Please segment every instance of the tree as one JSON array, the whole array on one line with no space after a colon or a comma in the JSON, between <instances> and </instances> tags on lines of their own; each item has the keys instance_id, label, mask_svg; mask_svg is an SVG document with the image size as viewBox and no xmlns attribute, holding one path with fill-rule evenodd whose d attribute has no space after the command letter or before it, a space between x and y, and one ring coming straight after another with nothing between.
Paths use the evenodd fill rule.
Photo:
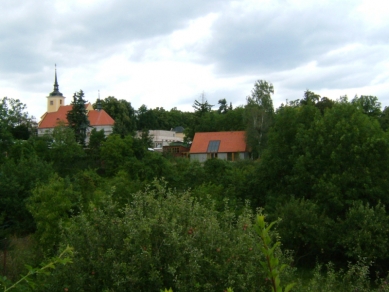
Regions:
<instances>
[{"instance_id":1,"label":"tree","mask_svg":"<svg viewBox=\"0 0 389 292\"><path fill-rule=\"evenodd\" d=\"M33 128L35 124L32 117L30 117L26 111L26 105L22 103L19 99L15 99L4 97L0 102L0 161L6 156L8 151L12 144L12 140L19 139L27 140L33 132Z\"/></svg>"},{"instance_id":2,"label":"tree","mask_svg":"<svg viewBox=\"0 0 389 292\"><path fill-rule=\"evenodd\" d=\"M86 132L87 129L90 125L89 120L87 114L87 110L85 106L87 102L84 98L84 93L81 89L80 91L73 94L73 100L71 104L72 108L67 114L67 118L69 127L72 128L75 134L76 140L79 143L83 146L85 146Z\"/></svg>"},{"instance_id":3,"label":"tree","mask_svg":"<svg viewBox=\"0 0 389 292\"><path fill-rule=\"evenodd\" d=\"M227 103L226 99L220 99L218 102L219 106L220 104L218 111L219 114L223 114L229 112L227 111L232 110L232 104L230 104L230 108L227 104Z\"/></svg>"},{"instance_id":4,"label":"tree","mask_svg":"<svg viewBox=\"0 0 389 292\"><path fill-rule=\"evenodd\" d=\"M360 97L356 96L354 98L351 102L354 105L360 110L367 115L371 117L378 118L381 114L381 104L376 96L369 96L361 95Z\"/></svg>"},{"instance_id":5,"label":"tree","mask_svg":"<svg viewBox=\"0 0 389 292\"><path fill-rule=\"evenodd\" d=\"M214 105L209 104L205 97L205 93L203 91L201 95L200 96L201 98L201 102L197 100L195 100L193 106L192 106L195 110L195 114L199 115L200 116L204 114L205 113L210 112L213 106Z\"/></svg>"},{"instance_id":6,"label":"tree","mask_svg":"<svg viewBox=\"0 0 389 292\"><path fill-rule=\"evenodd\" d=\"M259 80L255 82L251 95L247 97L247 104L245 108L245 115L247 123L246 136L246 141L251 150L253 158L258 158L265 147L266 141L266 135L271 124L274 112L273 103L271 97L274 92L274 88L272 84L263 80Z\"/></svg>"},{"instance_id":7,"label":"tree","mask_svg":"<svg viewBox=\"0 0 389 292\"><path fill-rule=\"evenodd\" d=\"M11 158L6 159L4 163L0 164L0 218L5 220L4 221L0 235L0 238L8 237L10 234L25 235L33 232L35 228L35 224L26 208L25 202L31 195L33 189L41 183L45 183L50 175L53 171L51 165L37 158L37 156L31 155L28 157L23 157L17 161Z\"/></svg>"},{"instance_id":8,"label":"tree","mask_svg":"<svg viewBox=\"0 0 389 292\"><path fill-rule=\"evenodd\" d=\"M71 128L67 127L63 124L59 124L58 126L54 128L52 136L53 140L51 144L49 154L50 160L53 164L53 166L57 173L63 176L76 172L84 158L85 154L82 147L76 140L74 131Z\"/></svg>"},{"instance_id":9,"label":"tree","mask_svg":"<svg viewBox=\"0 0 389 292\"><path fill-rule=\"evenodd\" d=\"M149 110L145 104L141 105L137 112L137 129L141 131L142 130L148 130L157 129L158 127L158 122L156 117L154 113L150 108Z\"/></svg>"},{"instance_id":10,"label":"tree","mask_svg":"<svg viewBox=\"0 0 389 292\"><path fill-rule=\"evenodd\" d=\"M133 134L136 128L136 120L135 111L130 102L122 99L118 100L113 96L108 96L108 97L100 101L102 107L115 121L113 129L113 133L118 134L123 137L129 134ZM97 104L94 104L94 108L96 108Z\"/></svg>"},{"instance_id":11,"label":"tree","mask_svg":"<svg viewBox=\"0 0 389 292\"><path fill-rule=\"evenodd\" d=\"M272 129L269 134L268 147L263 154L256 176L258 181L253 183L258 191L256 201L262 203L269 212L275 210L277 205L285 206L272 214L277 217L283 214L288 218L287 223L281 224L280 237L291 237L290 230L297 229L300 235L287 242L300 249L296 251L300 256L304 256L304 247L313 247L317 252L310 255L311 259L325 257L324 261L356 258L356 254L371 255L372 247L368 247L368 232L374 233L368 229L374 222L357 225L351 223L347 225L348 231L343 230L332 232L328 242L323 241L324 237L317 234L320 230L315 228L316 222L343 222L348 215L348 210L353 207L356 201L360 201L363 205L376 206L377 204L388 205L389 173L389 136L381 128L378 122L367 115L350 103L343 101L335 103L333 107L325 110L323 115L313 103L296 107L285 106L277 111ZM356 253L348 245L359 232L364 236ZM362 214L364 208L367 214L373 212L366 207L358 207L358 214ZM306 209L297 215L291 211L299 208ZM376 241L380 246L377 250L382 250L384 243ZM363 231L358 231L360 225L367 226ZM354 215L353 219L363 217ZM297 199L291 202L291 196ZM344 253L346 246L349 252ZM337 225L332 223L332 229ZM375 251L376 255L381 251ZM342 244L337 246L337 242Z\"/></svg>"},{"instance_id":12,"label":"tree","mask_svg":"<svg viewBox=\"0 0 389 292\"><path fill-rule=\"evenodd\" d=\"M212 200L200 202L187 192L178 193L170 190L161 182L153 182L144 192L128 193L129 203L119 207L108 198L104 204L89 214L81 214L72 218L70 223L63 231L63 244L68 244L75 249L74 265L60 267L53 272L54 276L47 284L50 291L61 291L63 283L68 283L69 292L75 289L94 291L106 290L125 291L158 291L164 287L171 287L175 291L221 291L228 287L234 287L234 291L255 291L267 284L266 277L262 267L258 262L264 258L259 249L258 238L253 228L255 216L248 206L243 207L238 218L227 207L221 211L215 210ZM281 256L280 263L284 261L280 249L275 249L276 254ZM273 232L269 230L269 235L273 237Z\"/></svg>"}]
</instances>

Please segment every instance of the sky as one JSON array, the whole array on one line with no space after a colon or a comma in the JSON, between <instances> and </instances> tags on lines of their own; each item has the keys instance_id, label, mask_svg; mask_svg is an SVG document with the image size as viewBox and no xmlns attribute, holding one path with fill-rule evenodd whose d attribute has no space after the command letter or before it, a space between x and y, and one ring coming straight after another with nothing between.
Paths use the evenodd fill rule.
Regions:
<instances>
[{"instance_id":1,"label":"sky","mask_svg":"<svg viewBox=\"0 0 389 292\"><path fill-rule=\"evenodd\" d=\"M46 112L46 98L53 90L55 63L57 67L59 89L66 98L66 104L71 103L73 94L81 89L85 92L86 101L95 102L100 93L100 98L111 96L129 101L136 110L144 103L148 108L164 107L167 111L174 107L183 111L193 111L192 105L204 93L207 101L217 109L219 100L224 98L235 107L245 104L257 79L273 83L275 89L273 101L276 108L285 102L302 98L304 91L308 89L320 95L335 99L346 94L350 99L357 95L376 95L384 106L389 106L389 16L389 5L383 1L369 0L314 1L310 0L243 0L239 1L221 0L146 0L142 1L124 0L2 0L0 4L1 13L0 24L0 97L19 99L27 105L27 111L38 119Z\"/></svg>"}]
</instances>

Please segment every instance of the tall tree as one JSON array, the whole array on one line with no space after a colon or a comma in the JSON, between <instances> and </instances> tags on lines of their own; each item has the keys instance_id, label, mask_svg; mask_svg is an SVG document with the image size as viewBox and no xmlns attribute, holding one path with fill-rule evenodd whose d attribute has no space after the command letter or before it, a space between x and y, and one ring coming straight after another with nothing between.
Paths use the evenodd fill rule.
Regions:
<instances>
[{"instance_id":1,"label":"tall tree","mask_svg":"<svg viewBox=\"0 0 389 292\"><path fill-rule=\"evenodd\" d=\"M123 137L129 134L133 134L136 128L136 120L135 111L130 102L122 99L118 100L113 96L108 96L108 97L100 101L102 107L115 121L114 127L113 129L113 133L118 134ZM94 104L94 108L96 108L97 104Z\"/></svg>"},{"instance_id":2,"label":"tall tree","mask_svg":"<svg viewBox=\"0 0 389 292\"><path fill-rule=\"evenodd\" d=\"M274 92L274 88L272 84L262 80L257 80L255 84L250 96L247 97L247 101L245 113L247 123L246 136L246 140L249 147L250 147L253 158L258 158L264 148L267 132L271 124L274 112L273 102L271 96Z\"/></svg>"},{"instance_id":3,"label":"tall tree","mask_svg":"<svg viewBox=\"0 0 389 292\"><path fill-rule=\"evenodd\" d=\"M71 104L72 108L67 114L67 118L69 127L73 129L75 133L76 141L85 147L86 131L90 125L89 120L87 114L87 110L85 106L87 102L84 98L84 93L81 89L80 91L73 94L73 100Z\"/></svg>"},{"instance_id":4,"label":"tall tree","mask_svg":"<svg viewBox=\"0 0 389 292\"><path fill-rule=\"evenodd\" d=\"M210 112L213 106L214 105L209 104L205 97L205 93L203 91L201 95L200 94L201 100L201 102L197 100L196 99L192 107L195 109L195 114L200 116L208 112Z\"/></svg>"}]
</instances>

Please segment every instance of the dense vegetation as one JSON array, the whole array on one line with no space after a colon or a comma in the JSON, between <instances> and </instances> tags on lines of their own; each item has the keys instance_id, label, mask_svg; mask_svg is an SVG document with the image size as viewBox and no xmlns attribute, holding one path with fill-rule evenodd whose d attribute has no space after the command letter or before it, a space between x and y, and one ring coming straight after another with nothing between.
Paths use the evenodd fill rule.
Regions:
<instances>
[{"instance_id":1,"label":"dense vegetation","mask_svg":"<svg viewBox=\"0 0 389 292\"><path fill-rule=\"evenodd\" d=\"M281 281L297 283L292 291L389 291L385 279L389 270L389 215L386 209L389 203L389 109L383 109L375 96L357 96L350 101L344 96L335 101L306 90L301 99L284 104L275 110L271 98L274 90L270 82L258 81L244 106L234 107L222 98L216 111L204 98L194 102L194 112L182 112L174 108L168 111L161 108L149 109L143 105L136 111L128 101L107 97L100 104L115 120L114 134L104 138L103 132L92 131L88 147L83 147L82 132L75 131L79 118L75 112L71 128L60 124L50 136L36 137L36 126L20 101L4 98L0 104L0 238L3 251L8 250L7 264L0 271L14 282L23 271L23 264L38 265L42 260L47 261L70 245L73 249L72 264L60 265L48 276L37 274L38 291L154 291L172 287L174 291L222 291L230 286L236 291L270 291L270 279L261 263L265 260L259 237L254 228L256 215L263 214L270 221L277 221L270 234L271 240L283 242L275 251L276 258L289 265L281 274ZM169 129L182 125L189 140L199 131L246 130L248 144L252 151L250 160L231 162L213 159L202 164L186 159L178 159L148 151L150 140L145 129ZM81 91L73 100L83 103ZM135 131L144 131L141 138L135 138Z\"/></svg>"}]
</instances>

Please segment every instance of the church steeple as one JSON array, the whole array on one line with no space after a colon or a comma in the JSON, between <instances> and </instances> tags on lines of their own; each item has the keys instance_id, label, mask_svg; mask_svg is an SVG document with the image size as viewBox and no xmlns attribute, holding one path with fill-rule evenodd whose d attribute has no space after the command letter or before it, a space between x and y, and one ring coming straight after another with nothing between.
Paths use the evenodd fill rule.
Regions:
<instances>
[{"instance_id":1,"label":"church steeple","mask_svg":"<svg viewBox=\"0 0 389 292\"><path fill-rule=\"evenodd\" d=\"M61 92L59 92L59 88L57 78L56 63L55 65L55 77L54 88L53 92L50 93L50 96L63 96Z\"/></svg>"},{"instance_id":2,"label":"church steeple","mask_svg":"<svg viewBox=\"0 0 389 292\"><path fill-rule=\"evenodd\" d=\"M54 88L53 92L51 92L47 98L47 111L48 113L52 112L56 112L59 108L60 106L65 105L65 98L61 92L59 92L59 89L57 77L56 64L55 65L55 77Z\"/></svg>"}]
</instances>

